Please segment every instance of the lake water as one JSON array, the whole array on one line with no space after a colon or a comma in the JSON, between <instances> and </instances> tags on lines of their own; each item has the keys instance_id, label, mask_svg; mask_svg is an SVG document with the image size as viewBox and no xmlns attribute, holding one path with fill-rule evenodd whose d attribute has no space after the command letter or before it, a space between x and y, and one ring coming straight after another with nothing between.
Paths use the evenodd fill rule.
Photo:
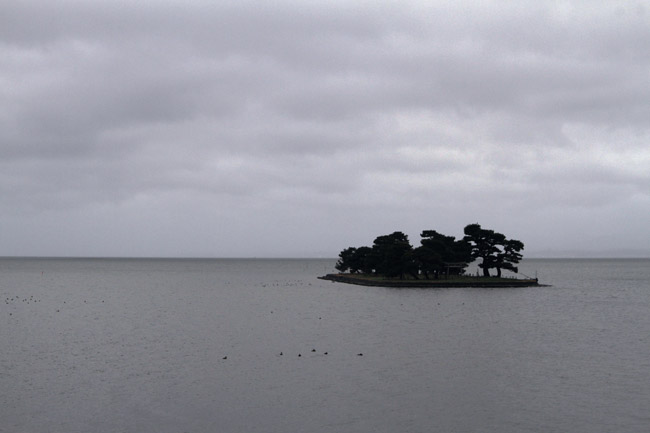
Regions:
<instances>
[{"instance_id":1,"label":"lake water","mask_svg":"<svg viewBox=\"0 0 650 433\"><path fill-rule=\"evenodd\" d=\"M319 280L315 277L333 271L333 260L9 259L0 259L0 432L285 432L650 432L650 260L525 260L520 269L551 287L496 289L394 289L354 286Z\"/></svg>"}]
</instances>

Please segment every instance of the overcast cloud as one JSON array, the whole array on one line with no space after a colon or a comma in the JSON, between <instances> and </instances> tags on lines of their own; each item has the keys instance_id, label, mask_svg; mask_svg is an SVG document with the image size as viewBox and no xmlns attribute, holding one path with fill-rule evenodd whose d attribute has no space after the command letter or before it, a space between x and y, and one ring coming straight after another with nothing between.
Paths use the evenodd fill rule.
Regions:
<instances>
[{"instance_id":1,"label":"overcast cloud","mask_svg":"<svg viewBox=\"0 0 650 433\"><path fill-rule=\"evenodd\" d=\"M86 1L2 0L0 12L0 255L109 256L285 256L334 257L345 247L371 244L374 237L401 229L417 245L423 228L461 237L464 225L477 222L525 242L527 256L572 252L650 256L650 6L642 1L403 1L391 3L337 1Z\"/></svg>"}]
</instances>

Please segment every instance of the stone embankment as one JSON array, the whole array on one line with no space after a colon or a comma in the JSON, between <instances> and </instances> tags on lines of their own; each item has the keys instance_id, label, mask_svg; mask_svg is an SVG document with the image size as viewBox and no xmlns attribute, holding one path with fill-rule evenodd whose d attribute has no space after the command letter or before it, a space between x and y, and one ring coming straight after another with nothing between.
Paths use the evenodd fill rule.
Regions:
<instances>
[{"instance_id":1,"label":"stone embankment","mask_svg":"<svg viewBox=\"0 0 650 433\"><path fill-rule=\"evenodd\" d=\"M368 286L403 288L440 288L463 287L499 288L518 287L544 286L536 279L516 279L481 277L458 277L448 280L444 278L436 279L383 279L350 274L328 274L317 278L334 282Z\"/></svg>"}]
</instances>

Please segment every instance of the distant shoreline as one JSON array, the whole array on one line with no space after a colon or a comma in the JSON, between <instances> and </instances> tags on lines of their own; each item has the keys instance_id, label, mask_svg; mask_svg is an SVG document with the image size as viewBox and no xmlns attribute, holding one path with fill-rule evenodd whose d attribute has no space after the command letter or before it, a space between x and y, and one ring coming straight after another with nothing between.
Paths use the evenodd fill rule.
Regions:
<instances>
[{"instance_id":1,"label":"distant shoreline","mask_svg":"<svg viewBox=\"0 0 650 433\"><path fill-rule=\"evenodd\" d=\"M328 274L317 278L324 280L349 284L368 286L399 288L458 288L462 287L495 288L532 287L542 287L547 285L540 284L537 279L514 279L490 277L476 277L470 276L434 279L388 279L359 274Z\"/></svg>"}]
</instances>

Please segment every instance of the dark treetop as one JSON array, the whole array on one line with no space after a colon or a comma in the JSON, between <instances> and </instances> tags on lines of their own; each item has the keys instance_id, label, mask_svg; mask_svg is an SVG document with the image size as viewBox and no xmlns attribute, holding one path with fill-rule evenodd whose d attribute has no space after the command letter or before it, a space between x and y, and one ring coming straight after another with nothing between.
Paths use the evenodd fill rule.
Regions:
<instances>
[{"instance_id":1,"label":"dark treetop","mask_svg":"<svg viewBox=\"0 0 650 433\"><path fill-rule=\"evenodd\" d=\"M519 271L516 265L522 258L520 252L525 247L521 241L507 239L504 235L493 230L484 229L477 223L466 225L464 232L465 236L457 241L454 237L441 234L434 230L426 230L421 233L421 245L415 248L409 243L408 236L401 232L380 236L375 239L372 246L350 247L341 251L335 267L340 272L360 273L401 279L408 275L415 279L436 279L443 275L463 275L467 266L473 261L480 258L479 266L486 277L490 276L490 269L496 269L496 276L500 277L503 269L515 272Z\"/></svg>"}]
</instances>

